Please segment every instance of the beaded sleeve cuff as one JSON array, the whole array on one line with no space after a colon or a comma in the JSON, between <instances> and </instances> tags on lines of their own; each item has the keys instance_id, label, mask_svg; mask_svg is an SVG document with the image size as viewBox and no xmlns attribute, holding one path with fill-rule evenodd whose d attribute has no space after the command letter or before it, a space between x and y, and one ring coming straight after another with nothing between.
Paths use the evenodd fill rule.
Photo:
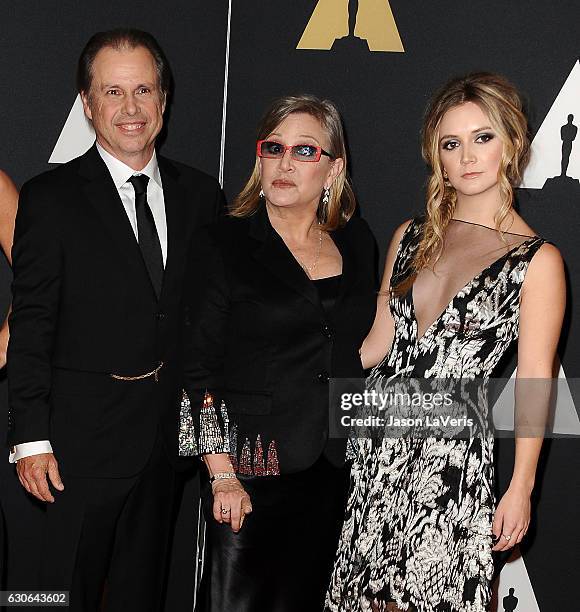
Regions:
<instances>
[{"instance_id":1,"label":"beaded sleeve cuff","mask_svg":"<svg viewBox=\"0 0 580 612\"><path fill-rule=\"evenodd\" d=\"M211 394L206 391L204 396L203 403L199 414L194 416L189 398L183 390L180 411L179 450L179 456L193 456L218 453L230 453L229 419L224 401L222 401L219 410L214 406Z\"/></svg>"}]
</instances>

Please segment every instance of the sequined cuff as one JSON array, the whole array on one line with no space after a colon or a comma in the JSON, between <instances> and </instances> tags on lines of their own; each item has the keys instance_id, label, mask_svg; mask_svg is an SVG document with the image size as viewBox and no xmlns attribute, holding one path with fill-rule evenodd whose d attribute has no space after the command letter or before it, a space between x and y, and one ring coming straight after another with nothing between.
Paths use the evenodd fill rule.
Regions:
<instances>
[{"instance_id":1,"label":"sequined cuff","mask_svg":"<svg viewBox=\"0 0 580 612\"><path fill-rule=\"evenodd\" d=\"M261 437L258 433L254 446L253 461L252 458L251 445L250 440L246 438L242 448L239 461L237 455L237 433L235 436L235 445L229 445L234 449L230 454L230 458L237 473L250 476L276 476L280 475L280 470L279 466L276 442L271 439L265 454Z\"/></svg>"},{"instance_id":2,"label":"sequined cuff","mask_svg":"<svg viewBox=\"0 0 580 612\"><path fill-rule=\"evenodd\" d=\"M182 397L180 407L180 418L179 437L178 448L180 456L195 456L199 454L198 449L193 418L190 401L185 391L182 391Z\"/></svg>"},{"instance_id":3,"label":"sequined cuff","mask_svg":"<svg viewBox=\"0 0 580 612\"><path fill-rule=\"evenodd\" d=\"M196 432L196 423L192 412L190 400L184 390L182 396L180 414L179 449L179 456L192 456L217 453L230 453L229 419L225 403L221 402L219 411L214 407L213 398L209 392L205 393L202 407L199 415L198 432Z\"/></svg>"}]
</instances>

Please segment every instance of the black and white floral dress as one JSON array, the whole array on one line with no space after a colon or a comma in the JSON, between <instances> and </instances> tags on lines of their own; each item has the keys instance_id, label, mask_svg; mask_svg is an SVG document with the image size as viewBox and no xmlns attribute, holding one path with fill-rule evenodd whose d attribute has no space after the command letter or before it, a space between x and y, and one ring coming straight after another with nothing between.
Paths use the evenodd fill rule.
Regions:
<instances>
[{"instance_id":1,"label":"black and white floral dress","mask_svg":"<svg viewBox=\"0 0 580 612\"><path fill-rule=\"evenodd\" d=\"M354 612L386 609L385 602L394 601L400 609L421 612L485 612L490 600L493 569L491 527L495 505L493 493L493 435L454 438L393 436L381 439L357 438L348 504L331 582L327 594L325 611ZM395 325L394 339L388 355L372 371L366 384L375 388L394 376L428 379L489 378L503 355L518 337L520 293L528 265L544 240L536 236L502 234L486 227L453 219L446 231L441 274L428 277L420 292L421 273L416 279L417 295L423 294L424 325L419 325L418 303L414 303L414 288L401 296L391 295L388 302ZM391 288L405 278L421 236L422 220L413 219L401 239L393 269ZM460 288L445 296L445 289L454 286Z\"/></svg>"}]
</instances>

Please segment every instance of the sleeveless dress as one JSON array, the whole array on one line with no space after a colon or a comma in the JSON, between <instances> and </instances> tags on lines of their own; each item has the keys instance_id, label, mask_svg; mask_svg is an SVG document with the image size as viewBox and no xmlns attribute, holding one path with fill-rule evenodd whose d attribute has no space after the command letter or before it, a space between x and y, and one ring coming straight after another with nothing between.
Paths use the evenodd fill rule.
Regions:
<instances>
[{"instance_id":1,"label":"sleeveless dress","mask_svg":"<svg viewBox=\"0 0 580 612\"><path fill-rule=\"evenodd\" d=\"M421 612L485 612L490 601L493 570L491 530L494 508L493 434L465 438L407 437L360 438L351 441L355 451L348 503L331 582L327 593L325 610L331 612L357 612L387 609L385 602L394 601L399 609ZM386 358L372 370L366 386L375 388L395 376L419 379L488 379L507 350L518 337L520 293L528 265L544 240L538 237L506 233L502 235L488 227L452 219L446 230L442 255L433 270L421 270L407 294L390 296L388 304L395 324L394 340ZM399 245L391 280L391 289L408 276L410 264L421 238L422 219L412 219Z\"/></svg>"}]
</instances>

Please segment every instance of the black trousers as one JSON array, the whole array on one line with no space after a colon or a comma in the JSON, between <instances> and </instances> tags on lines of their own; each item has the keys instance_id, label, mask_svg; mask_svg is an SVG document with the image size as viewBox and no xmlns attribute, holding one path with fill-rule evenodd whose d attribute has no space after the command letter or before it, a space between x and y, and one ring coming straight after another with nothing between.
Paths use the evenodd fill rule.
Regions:
<instances>
[{"instance_id":1,"label":"black trousers","mask_svg":"<svg viewBox=\"0 0 580 612\"><path fill-rule=\"evenodd\" d=\"M40 563L40 588L44 590L70 590L70 612L159 612L162 608L162 601L172 520L176 475L167 458L159 433L151 456L145 468L137 475L126 478L64 478L65 490L61 493L56 492L55 503L47 506Z\"/></svg>"},{"instance_id":2,"label":"black trousers","mask_svg":"<svg viewBox=\"0 0 580 612\"><path fill-rule=\"evenodd\" d=\"M247 516L239 533L233 533L229 525L217 523L212 516L212 496L210 486L203 489L204 512L207 523L207 544L201 589L198 597L197 612L320 612L323 607L343 520L349 481L349 466L338 468L330 464L325 457L321 457L310 469L299 473L268 477L239 477L252 499L253 512Z\"/></svg>"}]
</instances>

